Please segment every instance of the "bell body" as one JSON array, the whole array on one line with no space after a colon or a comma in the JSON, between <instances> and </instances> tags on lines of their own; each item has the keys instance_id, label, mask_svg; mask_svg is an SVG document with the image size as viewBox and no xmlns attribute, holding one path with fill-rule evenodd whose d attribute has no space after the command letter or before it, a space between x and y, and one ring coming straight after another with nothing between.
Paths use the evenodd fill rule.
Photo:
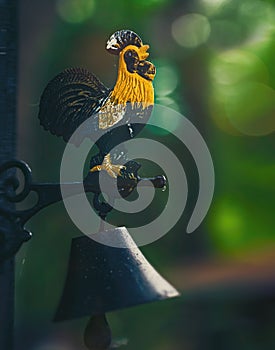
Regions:
<instances>
[{"instance_id":1,"label":"bell body","mask_svg":"<svg viewBox=\"0 0 275 350\"><path fill-rule=\"evenodd\" d=\"M132 239L129 233L125 227L120 227L90 235L96 239L92 239L87 236L82 236L72 240L68 272L62 297L55 317L55 321L60 321L80 317L96 315L136 305L178 296L180 294L162 277L158 273L145 258ZM106 241L110 240L113 246L105 245L97 241L102 239ZM125 248L117 248L113 245L123 247Z\"/></svg>"}]
</instances>

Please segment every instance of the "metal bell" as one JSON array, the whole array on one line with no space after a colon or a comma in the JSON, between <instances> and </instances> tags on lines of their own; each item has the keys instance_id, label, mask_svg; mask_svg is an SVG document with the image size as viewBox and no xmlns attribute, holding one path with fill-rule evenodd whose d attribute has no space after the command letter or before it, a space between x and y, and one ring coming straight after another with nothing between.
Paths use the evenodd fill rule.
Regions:
<instances>
[{"instance_id":1,"label":"metal bell","mask_svg":"<svg viewBox=\"0 0 275 350\"><path fill-rule=\"evenodd\" d=\"M129 233L125 227L121 227L93 234L93 240L87 236L82 236L72 240L71 250L67 277L62 297L55 316L55 321L59 321L71 319L79 317L101 315L107 312L124 308L136 305L178 296L177 290L173 287L163 278L158 273L145 258L132 239ZM102 244L98 242L105 238L113 240L112 246Z\"/></svg>"}]
</instances>

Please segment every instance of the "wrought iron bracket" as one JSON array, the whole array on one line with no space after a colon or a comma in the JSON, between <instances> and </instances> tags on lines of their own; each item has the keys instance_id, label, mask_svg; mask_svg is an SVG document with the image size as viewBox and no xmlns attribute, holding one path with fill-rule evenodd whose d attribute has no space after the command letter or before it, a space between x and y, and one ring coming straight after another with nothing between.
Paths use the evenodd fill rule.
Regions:
<instances>
[{"instance_id":1,"label":"wrought iron bracket","mask_svg":"<svg viewBox=\"0 0 275 350\"><path fill-rule=\"evenodd\" d=\"M4 260L17 253L22 244L30 239L32 235L25 227L26 222L39 211L46 207L63 199L61 191L61 183L41 183L33 182L32 177L32 172L28 164L23 161L16 160L12 160L5 163L0 166L0 177L4 176L5 180L0 185L0 209L0 215L10 221L9 230L0 227L0 261ZM138 176L138 171L141 165L134 161L130 161L125 164L125 168L117 179L113 179L109 177L110 185L112 185L116 182L119 194L124 198L130 195L135 189L140 181L143 180L143 185L152 185L156 188L162 188L166 186L166 179L163 175L150 178L142 178ZM85 193L94 193L93 202L93 207L101 218L105 219L107 214L112 210L112 205L100 200L101 191L99 183L99 172L90 172L82 182L63 183L62 188L66 187L66 196L68 197L83 193L83 186ZM23 210L11 209L9 205L5 205L5 203L19 203L24 201L31 192L35 192L38 198L36 203L30 208ZM18 173L14 170L21 171L23 178L22 182L19 179Z\"/></svg>"}]
</instances>

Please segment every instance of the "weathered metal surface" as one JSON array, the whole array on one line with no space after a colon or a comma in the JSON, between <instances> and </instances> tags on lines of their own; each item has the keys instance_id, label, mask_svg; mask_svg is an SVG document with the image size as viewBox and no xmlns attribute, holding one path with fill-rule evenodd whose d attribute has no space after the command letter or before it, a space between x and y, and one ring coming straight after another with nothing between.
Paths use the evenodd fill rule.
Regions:
<instances>
[{"instance_id":1,"label":"weathered metal surface","mask_svg":"<svg viewBox=\"0 0 275 350\"><path fill-rule=\"evenodd\" d=\"M125 248L117 248L99 243L90 237L84 236L73 239L71 249L68 272L63 295L55 317L55 321L60 321L90 315L94 315L103 314L107 312L136 305L178 296L178 292L162 277L157 272L146 259L136 245L125 227L121 227L110 230L100 232L90 236L96 238L110 240L112 245L124 247Z\"/></svg>"}]
</instances>

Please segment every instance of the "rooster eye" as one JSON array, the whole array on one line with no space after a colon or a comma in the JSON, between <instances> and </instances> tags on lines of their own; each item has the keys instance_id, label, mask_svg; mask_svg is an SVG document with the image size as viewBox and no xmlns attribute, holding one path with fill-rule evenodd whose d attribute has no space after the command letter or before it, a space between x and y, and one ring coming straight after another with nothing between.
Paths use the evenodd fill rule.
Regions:
<instances>
[{"instance_id":1,"label":"rooster eye","mask_svg":"<svg viewBox=\"0 0 275 350\"><path fill-rule=\"evenodd\" d=\"M137 67L138 61L138 54L133 50L127 50L124 55L124 59L127 67L127 70L131 73L135 72Z\"/></svg>"},{"instance_id":2,"label":"rooster eye","mask_svg":"<svg viewBox=\"0 0 275 350\"><path fill-rule=\"evenodd\" d=\"M132 57L133 55L131 50L127 50L129 51L126 51L125 56L128 57Z\"/></svg>"}]
</instances>

